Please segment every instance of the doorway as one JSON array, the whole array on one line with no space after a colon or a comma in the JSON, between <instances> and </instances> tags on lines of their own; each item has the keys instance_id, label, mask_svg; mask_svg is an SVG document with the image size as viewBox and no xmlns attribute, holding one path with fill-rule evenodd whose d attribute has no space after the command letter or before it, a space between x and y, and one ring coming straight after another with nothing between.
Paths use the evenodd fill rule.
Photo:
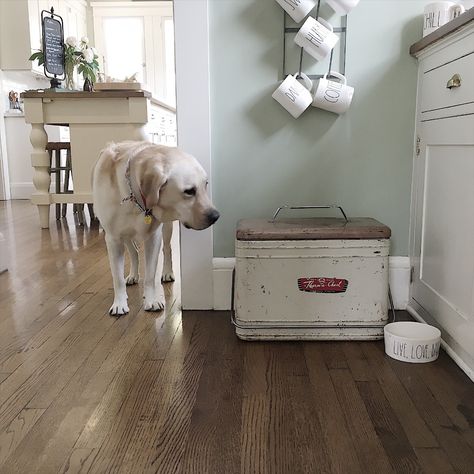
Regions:
<instances>
[{"instance_id":1,"label":"doorway","mask_svg":"<svg viewBox=\"0 0 474 474\"><path fill-rule=\"evenodd\" d=\"M176 131L175 139L179 147L196 156L210 177L211 172L209 64L208 0L176 0L157 2L112 2L105 6L103 2L91 2L91 6L99 13L101 8L113 9L112 18L136 18L129 21L135 30L135 41L142 54L137 61L141 61L142 68L135 71L131 68L130 74L141 73L152 86L160 105L174 106L174 112L168 109L168 114L164 120L159 116L158 126L151 131L153 141L158 142L164 139L170 145L173 138L169 136L170 115L174 115ZM181 291L182 305L184 309L213 309L213 247L212 228L199 232L191 231L181 228ZM147 50L147 37L150 45L150 26L159 25L160 33L164 39L165 46L160 48L153 46L159 59L152 67L150 61L150 54ZM113 64L113 42L107 51L107 45L99 38L95 38L97 47L107 52L110 67L109 74L116 73ZM110 20L109 31L119 31L120 20ZM136 20L138 9L152 9L156 9L141 16L141 20ZM157 81L160 71L165 76L165 81ZM169 37L174 37L171 48ZM135 9L127 11L126 6Z\"/></svg>"}]
</instances>

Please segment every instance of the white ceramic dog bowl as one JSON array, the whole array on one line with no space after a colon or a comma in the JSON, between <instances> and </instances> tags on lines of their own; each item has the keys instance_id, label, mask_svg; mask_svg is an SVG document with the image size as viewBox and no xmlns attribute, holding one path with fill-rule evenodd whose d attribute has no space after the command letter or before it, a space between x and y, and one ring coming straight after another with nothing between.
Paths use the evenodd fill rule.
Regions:
<instances>
[{"instance_id":1,"label":"white ceramic dog bowl","mask_svg":"<svg viewBox=\"0 0 474 474\"><path fill-rule=\"evenodd\" d=\"M424 363L431 362L437 359L439 353L441 337L440 330L430 325L417 322L412 322L405 321L387 324L384 329L385 351L388 356L401 361L413 363Z\"/></svg>"}]
</instances>

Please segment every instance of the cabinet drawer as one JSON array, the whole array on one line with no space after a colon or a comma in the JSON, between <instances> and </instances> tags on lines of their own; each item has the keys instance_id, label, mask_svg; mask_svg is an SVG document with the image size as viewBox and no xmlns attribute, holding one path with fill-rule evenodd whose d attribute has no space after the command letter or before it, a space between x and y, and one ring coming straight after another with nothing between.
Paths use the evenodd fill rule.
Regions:
<instances>
[{"instance_id":1,"label":"cabinet drawer","mask_svg":"<svg viewBox=\"0 0 474 474\"><path fill-rule=\"evenodd\" d=\"M431 70L424 73L421 85L421 113L425 112L474 102L474 52L437 68ZM447 82L457 74L461 77L461 85L451 89L447 88Z\"/></svg>"}]
</instances>

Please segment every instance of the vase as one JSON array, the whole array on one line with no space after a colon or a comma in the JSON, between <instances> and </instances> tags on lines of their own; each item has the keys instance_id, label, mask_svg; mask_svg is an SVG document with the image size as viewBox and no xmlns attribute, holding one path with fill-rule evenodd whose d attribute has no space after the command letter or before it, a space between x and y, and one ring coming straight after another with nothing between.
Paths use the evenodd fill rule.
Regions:
<instances>
[{"instance_id":1,"label":"vase","mask_svg":"<svg viewBox=\"0 0 474 474\"><path fill-rule=\"evenodd\" d=\"M75 90L74 75L74 64L72 63L66 62L65 67L65 88L69 90Z\"/></svg>"},{"instance_id":2,"label":"vase","mask_svg":"<svg viewBox=\"0 0 474 474\"><path fill-rule=\"evenodd\" d=\"M95 89L93 89L93 84L89 78L86 78L84 82L83 89L83 91L91 92Z\"/></svg>"}]
</instances>

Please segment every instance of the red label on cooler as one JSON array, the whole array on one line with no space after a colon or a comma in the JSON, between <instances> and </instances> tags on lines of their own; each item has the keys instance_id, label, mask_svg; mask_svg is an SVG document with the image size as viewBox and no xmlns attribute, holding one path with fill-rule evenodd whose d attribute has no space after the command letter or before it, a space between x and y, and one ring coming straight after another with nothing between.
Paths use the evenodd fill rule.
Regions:
<instances>
[{"instance_id":1,"label":"red label on cooler","mask_svg":"<svg viewBox=\"0 0 474 474\"><path fill-rule=\"evenodd\" d=\"M299 290L304 292L325 293L342 293L346 292L348 285L348 280L343 279L320 277L314 278L298 278L298 286Z\"/></svg>"}]
</instances>

